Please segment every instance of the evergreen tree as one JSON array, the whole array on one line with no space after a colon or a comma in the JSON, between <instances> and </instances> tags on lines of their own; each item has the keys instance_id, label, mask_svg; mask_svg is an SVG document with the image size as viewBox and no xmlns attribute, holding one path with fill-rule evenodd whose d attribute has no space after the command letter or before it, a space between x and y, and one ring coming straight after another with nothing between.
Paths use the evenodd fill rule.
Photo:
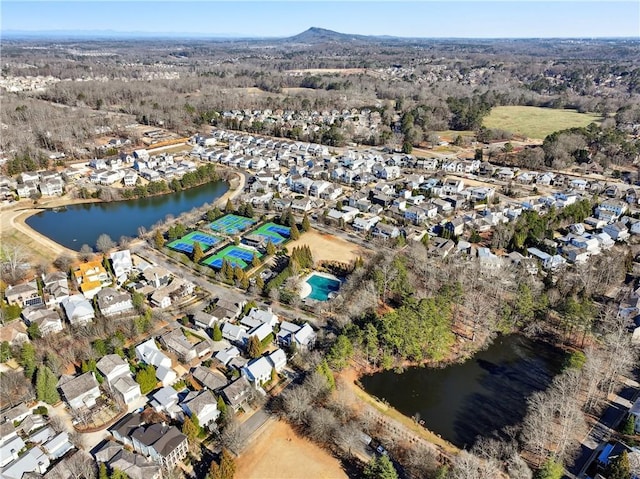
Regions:
<instances>
[{"instance_id":1,"label":"evergreen tree","mask_svg":"<svg viewBox=\"0 0 640 479\"><path fill-rule=\"evenodd\" d=\"M252 267L256 268L261 265L261 261L257 254L254 254L252 258Z\"/></svg>"},{"instance_id":2,"label":"evergreen tree","mask_svg":"<svg viewBox=\"0 0 640 479\"><path fill-rule=\"evenodd\" d=\"M242 290L248 290L250 286L250 283L249 278L244 272L243 275L240 281L240 288L244 289Z\"/></svg>"},{"instance_id":3,"label":"evergreen tree","mask_svg":"<svg viewBox=\"0 0 640 479\"><path fill-rule=\"evenodd\" d=\"M564 473L564 469L563 465L550 459L543 464L543 465L536 475L536 479L561 479Z\"/></svg>"},{"instance_id":4,"label":"evergreen tree","mask_svg":"<svg viewBox=\"0 0 640 479\"><path fill-rule=\"evenodd\" d=\"M266 254L270 256L274 255L276 253L276 249L275 246L271 240L269 240L266 245Z\"/></svg>"},{"instance_id":5,"label":"evergreen tree","mask_svg":"<svg viewBox=\"0 0 640 479\"><path fill-rule=\"evenodd\" d=\"M0 362L4 362L8 360L12 357L11 348L11 347L8 341L3 341L0 345Z\"/></svg>"},{"instance_id":6,"label":"evergreen tree","mask_svg":"<svg viewBox=\"0 0 640 479\"><path fill-rule=\"evenodd\" d=\"M60 397L57 390L57 378L48 366L42 366L38 368L36 379L36 391L37 399L48 404L54 404L60 401Z\"/></svg>"},{"instance_id":7,"label":"evergreen tree","mask_svg":"<svg viewBox=\"0 0 640 479\"><path fill-rule=\"evenodd\" d=\"M380 455L368 463L365 467L363 473L364 478L369 479L398 479L398 475L390 459L385 455Z\"/></svg>"},{"instance_id":8,"label":"evergreen tree","mask_svg":"<svg viewBox=\"0 0 640 479\"><path fill-rule=\"evenodd\" d=\"M335 382L335 378L328 364L326 359L325 359L317 366L316 371L324 376L327 380L330 390L334 390L336 386Z\"/></svg>"},{"instance_id":9,"label":"evergreen tree","mask_svg":"<svg viewBox=\"0 0 640 479\"><path fill-rule=\"evenodd\" d=\"M160 229L156 229L154 240L155 246L157 249L161 249L164 245L165 241L161 230Z\"/></svg>"},{"instance_id":10,"label":"evergreen tree","mask_svg":"<svg viewBox=\"0 0 640 479\"><path fill-rule=\"evenodd\" d=\"M240 281L242 278L244 274L243 268L236 264L233 269L233 279L236 281Z\"/></svg>"},{"instance_id":11,"label":"evergreen tree","mask_svg":"<svg viewBox=\"0 0 640 479\"><path fill-rule=\"evenodd\" d=\"M199 242L195 241L193 245L192 259L194 263L199 264L202 259L204 255L202 248Z\"/></svg>"},{"instance_id":12,"label":"evergreen tree","mask_svg":"<svg viewBox=\"0 0 640 479\"><path fill-rule=\"evenodd\" d=\"M221 474L222 479L233 479L235 474L236 468L235 460L227 448L223 448L222 453L220 466Z\"/></svg>"},{"instance_id":13,"label":"evergreen tree","mask_svg":"<svg viewBox=\"0 0 640 479\"><path fill-rule=\"evenodd\" d=\"M36 322L32 322L27 329L27 332L31 340L39 339L42 337L40 329L37 323Z\"/></svg>"},{"instance_id":14,"label":"evergreen tree","mask_svg":"<svg viewBox=\"0 0 640 479\"><path fill-rule=\"evenodd\" d=\"M36 368L36 355L34 346L29 342L25 342L22 346L20 352L19 361L21 366L23 367L25 376L29 379L32 378Z\"/></svg>"},{"instance_id":15,"label":"evergreen tree","mask_svg":"<svg viewBox=\"0 0 640 479\"><path fill-rule=\"evenodd\" d=\"M260 275L257 275L255 278L255 283L256 287L259 291L263 291L264 289L264 281Z\"/></svg>"},{"instance_id":16,"label":"evergreen tree","mask_svg":"<svg viewBox=\"0 0 640 479\"><path fill-rule=\"evenodd\" d=\"M291 208L289 208L287 212L286 219L286 226L291 227L296 224L294 215L293 214Z\"/></svg>"},{"instance_id":17,"label":"evergreen tree","mask_svg":"<svg viewBox=\"0 0 640 479\"><path fill-rule=\"evenodd\" d=\"M98 479L109 479L109 476L106 464L107 463L101 462L99 466L99 474Z\"/></svg>"},{"instance_id":18,"label":"evergreen tree","mask_svg":"<svg viewBox=\"0 0 640 479\"><path fill-rule=\"evenodd\" d=\"M631 470L628 453L625 449L620 455L610 460L610 461L606 469L607 473L606 474L607 479L629 479L631 476Z\"/></svg>"},{"instance_id":19,"label":"evergreen tree","mask_svg":"<svg viewBox=\"0 0 640 479\"><path fill-rule=\"evenodd\" d=\"M294 241L299 239L300 237L300 233L295 223L291 226L290 233L290 238Z\"/></svg>"},{"instance_id":20,"label":"evergreen tree","mask_svg":"<svg viewBox=\"0 0 640 479\"><path fill-rule=\"evenodd\" d=\"M262 346L257 336L254 335L250 337L248 347L248 352L249 356L253 359L260 357L262 353Z\"/></svg>"},{"instance_id":21,"label":"evergreen tree","mask_svg":"<svg viewBox=\"0 0 640 479\"><path fill-rule=\"evenodd\" d=\"M188 417L184 420L181 431L190 441L194 441L196 439L199 432L198 429L190 417Z\"/></svg>"},{"instance_id":22,"label":"evergreen tree","mask_svg":"<svg viewBox=\"0 0 640 479\"><path fill-rule=\"evenodd\" d=\"M235 212L234 207L232 202L231 199L228 199L225 206L224 212L228 214L231 214Z\"/></svg>"},{"instance_id":23,"label":"evergreen tree","mask_svg":"<svg viewBox=\"0 0 640 479\"><path fill-rule=\"evenodd\" d=\"M212 333L212 339L215 341L221 341L223 337L222 338L222 334L220 326L218 322L217 321L214 325Z\"/></svg>"},{"instance_id":24,"label":"evergreen tree","mask_svg":"<svg viewBox=\"0 0 640 479\"><path fill-rule=\"evenodd\" d=\"M223 398L220 394L217 399L217 408L220 412L220 417L223 421L226 417L228 409L226 404L223 399Z\"/></svg>"},{"instance_id":25,"label":"evergreen tree","mask_svg":"<svg viewBox=\"0 0 640 479\"><path fill-rule=\"evenodd\" d=\"M301 224L301 228L303 232L306 232L310 230L311 228L310 220L309 219L307 213L305 213Z\"/></svg>"},{"instance_id":26,"label":"evergreen tree","mask_svg":"<svg viewBox=\"0 0 640 479\"><path fill-rule=\"evenodd\" d=\"M145 395L152 391L157 386L156 372L155 367L151 365L146 366L138 371L135 377L136 382L140 385L141 393Z\"/></svg>"}]
</instances>

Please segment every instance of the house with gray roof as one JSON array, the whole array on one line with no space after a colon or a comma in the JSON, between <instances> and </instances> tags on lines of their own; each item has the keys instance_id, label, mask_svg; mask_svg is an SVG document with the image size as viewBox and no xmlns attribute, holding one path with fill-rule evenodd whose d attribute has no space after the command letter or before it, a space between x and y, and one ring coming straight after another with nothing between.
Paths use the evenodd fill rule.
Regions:
<instances>
[{"instance_id":1,"label":"house with gray roof","mask_svg":"<svg viewBox=\"0 0 640 479\"><path fill-rule=\"evenodd\" d=\"M123 314L132 313L134 310L131 294L125 291L118 291L111 287L107 287L100 290L96 295L98 308L103 316L108 317L115 316Z\"/></svg>"},{"instance_id":2,"label":"house with gray roof","mask_svg":"<svg viewBox=\"0 0 640 479\"><path fill-rule=\"evenodd\" d=\"M79 409L84 407L91 408L95 406L97 398L101 396L98 383L93 372L90 371L79 376L71 378L63 376L58 383L58 387L64 399L71 409Z\"/></svg>"},{"instance_id":3,"label":"house with gray roof","mask_svg":"<svg viewBox=\"0 0 640 479\"><path fill-rule=\"evenodd\" d=\"M24 309L21 314L24 320L27 325L36 324L40 332L43 337L52 334L62 331L63 327L60 316L57 311L48 309L41 306L33 306Z\"/></svg>"},{"instance_id":4,"label":"house with gray roof","mask_svg":"<svg viewBox=\"0 0 640 479\"><path fill-rule=\"evenodd\" d=\"M91 304L83 295L79 294L69 296L62 301L61 304L71 325L78 326L84 325L92 321L95 317L95 313Z\"/></svg>"},{"instance_id":5,"label":"house with gray roof","mask_svg":"<svg viewBox=\"0 0 640 479\"><path fill-rule=\"evenodd\" d=\"M236 412L246 403L251 399L253 392L251 385L245 376L241 376L221 390L222 397L229 406Z\"/></svg>"},{"instance_id":6,"label":"house with gray roof","mask_svg":"<svg viewBox=\"0 0 640 479\"><path fill-rule=\"evenodd\" d=\"M204 366L199 366L194 368L191 374L194 379L205 388L215 392L227 385L228 381L226 377L222 373L213 370Z\"/></svg>"},{"instance_id":7,"label":"house with gray roof","mask_svg":"<svg viewBox=\"0 0 640 479\"><path fill-rule=\"evenodd\" d=\"M208 427L215 424L216 419L220 416L220 412L217 408L217 399L210 390L206 389L197 392L195 391L190 391L180 405L187 415L191 416L195 414L197 417L201 426Z\"/></svg>"}]
</instances>

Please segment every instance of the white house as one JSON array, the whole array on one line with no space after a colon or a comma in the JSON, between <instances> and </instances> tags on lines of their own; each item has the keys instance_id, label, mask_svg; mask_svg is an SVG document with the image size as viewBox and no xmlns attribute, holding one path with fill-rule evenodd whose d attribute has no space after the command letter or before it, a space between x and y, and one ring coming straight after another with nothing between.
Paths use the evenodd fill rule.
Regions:
<instances>
[{"instance_id":1,"label":"white house","mask_svg":"<svg viewBox=\"0 0 640 479\"><path fill-rule=\"evenodd\" d=\"M130 254L130 250L126 250L111 252L110 258L115 277L117 278L119 282L123 282L127 274L133 270L133 264L132 259Z\"/></svg>"},{"instance_id":2,"label":"white house","mask_svg":"<svg viewBox=\"0 0 640 479\"><path fill-rule=\"evenodd\" d=\"M612 224L607 225L603 228L603 232L607 233L613 240L618 241L622 241L626 240L630 236L629 231L625 224L621 222L617 222Z\"/></svg>"},{"instance_id":3,"label":"white house","mask_svg":"<svg viewBox=\"0 0 640 479\"><path fill-rule=\"evenodd\" d=\"M133 403L137 399L141 397L140 385L129 375L119 376L113 383L112 389L115 394L119 397L124 404L129 405Z\"/></svg>"},{"instance_id":4,"label":"white house","mask_svg":"<svg viewBox=\"0 0 640 479\"><path fill-rule=\"evenodd\" d=\"M142 343L135 348L137 358L146 364L150 364L157 368L162 367L170 369L172 364L171 359L159 350L153 339L150 339L143 343Z\"/></svg>"},{"instance_id":5,"label":"white house","mask_svg":"<svg viewBox=\"0 0 640 479\"><path fill-rule=\"evenodd\" d=\"M63 376L59 381L58 385L63 397L71 409L79 409L84 407L91 408L96 405L96 399L101 396L98 383L93 372L91 371L72 378Z\"/></svg>"},{"instance_id":6,"label":"white house","mask_svg":"<svg viewBox=\"0 0 640 479\"><path fill-rule=\"evenodd\" d=\"M128 363L117 354L108 354L100 359L96 364L97 369L106 380L109 385L112 386L117 378L124 376L129 376L131 373Z\"/></svg>"},{"instance_id":7,"label":"white house","mask_svg":"<svg viewBox=\"0 0 640 479\"><path fill-rule=\"evenodd\" d=\"M359 231L369 231L379 222L381 218L377 216L371 217L356 217L353 222L353 228Z\"/></svg>"},{"instance_id":8,"label":"white house","mask_svg":"<svg viewBox=\"0 0 640 479\"><path fill-rule=\"evenodd\" d=\"M189 392L181 404L182 408L188 416L196 415L201 426L206 427L215 422L219 416L220 412L217 407L217 402L216 398L210 390L206 389L198 392L194 391Z\"/></svg>"},{"instance_id":9,"label":"white house","mask_svg":"<svg viewBox=\"0 0 640 479\"><path fill-rule=\"evenodd\" d=\"M92 321L95 317L95 313L91 304L83 295L77 294L70 296L62 301L61 305L64 309L67 318L72 325L83 325Z\"/></svg>"}]
</instances>

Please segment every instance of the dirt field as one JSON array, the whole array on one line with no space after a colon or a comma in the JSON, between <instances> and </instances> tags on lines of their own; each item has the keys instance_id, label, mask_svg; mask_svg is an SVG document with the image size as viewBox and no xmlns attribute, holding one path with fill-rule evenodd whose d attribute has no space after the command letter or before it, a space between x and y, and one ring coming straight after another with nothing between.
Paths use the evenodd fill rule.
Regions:
<instances>
[{"instance_id":1,"label":"dirt field","mask_svg":"<svg viewBox=\"0 0 640 479\"><path fill-rule=\"evenodd\" d=\"M301 235L299 240L292 242L287 245L287 251L291 251L294 247L305 245L309 246L316 264L321 261L335 261L348 263L360 256L365 257L372 252L357 245L332 235L319 232L316 230L312 230Z\"/></svg>"},{"instance_id":2,"label":"dirt field","mask_svg":"<svg viewBox=\"0 0 640 479\"><path fill-rule=\"evenodd\" d=\"M247 448L245 453L238 457L235 477L246 479L344 479L348 477L342 469L339 461L322 449L311 442L297 435L287 423L278 421L270 423L251 446Z\"/></svg>"},{"instance_id":3,"label":"dirt field","mask_svg":"<svg viewBox=\"0 0 640 479\"><path fill-rule=\"evenodd\" d=\"M599 123L602 119L599 115L580 113L574 110L563 110L547 108L520 106L502 106L493 108L483 123L483 127L500 129L531 138L543 139L553 132L574 127L584 127L593 122Z\"/></svg>"}]
</instances>

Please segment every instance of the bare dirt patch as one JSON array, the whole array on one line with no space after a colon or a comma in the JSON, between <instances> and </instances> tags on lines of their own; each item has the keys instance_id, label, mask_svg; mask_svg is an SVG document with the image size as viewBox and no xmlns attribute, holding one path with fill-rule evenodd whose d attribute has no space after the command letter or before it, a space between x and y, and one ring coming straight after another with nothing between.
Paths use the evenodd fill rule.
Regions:
<instances>
[{"instance_id":1,"label":"bare dirt patch","mask_svg":"<svg viewBox=\"0 0 640 479\"><path fill-rule=\"evenodd\" d=\"M265 429L256 440L237 460L236 477L247 479L298 479L302 477L309 479L347 479L347 475L343 470L338 460L322 449L308 440L297 435L290 425L281 421L268 423Z\"/></svg>"},{"instance_id":2,"label":"bare dirt patch","mask_svg":"<svg viewBox=\"0 0 640 479\"><path fill-rule=\"evenodd\" d=\"M347 263L353 261L359 257L366 257L371 251L336 236L320 232L315 230L311 230L301 235L299 240L292 242L287 245L287 250L290 252L293 248L299 246L309 246L316 264L323 261L333 261Z\"/></svg>"}]
</instances>

